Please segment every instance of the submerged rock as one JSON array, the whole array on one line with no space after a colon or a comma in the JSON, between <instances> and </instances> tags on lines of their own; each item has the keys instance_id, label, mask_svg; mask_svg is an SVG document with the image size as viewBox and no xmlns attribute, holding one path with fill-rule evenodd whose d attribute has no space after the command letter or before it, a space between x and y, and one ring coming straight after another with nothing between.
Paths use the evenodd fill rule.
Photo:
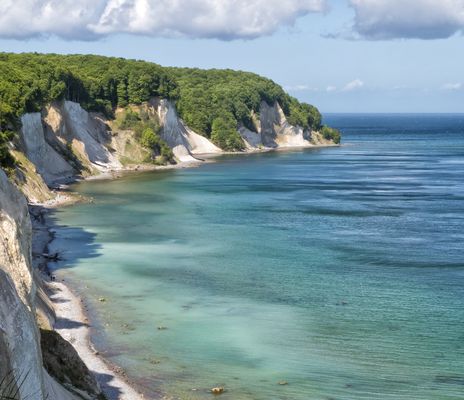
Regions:
<instances>
[{"instance_id":1,"label":"submerged rock","mask_svg":"<svg viewBox=\"0 0 464 400\"><path fill-rule=\"evenodd\" d=\"M211 392L216 395L218 395L224 393L225 390L224 387L215 387L211 389Z\"/></svg>"}]
</instances>

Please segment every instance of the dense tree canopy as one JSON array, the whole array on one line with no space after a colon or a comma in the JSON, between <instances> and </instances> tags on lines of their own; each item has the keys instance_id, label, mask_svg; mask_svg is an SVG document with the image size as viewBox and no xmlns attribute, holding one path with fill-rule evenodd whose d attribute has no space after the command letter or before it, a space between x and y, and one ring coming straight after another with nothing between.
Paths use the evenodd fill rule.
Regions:
<instances>
[{"instance_id":1,"label":"dense tree canopy","mask_svg":"<svg viewBox=\"0 0 464 400\"><path fill-rule=\"evenodd\" d=\"M232 114L226 112L224 114L217 117L213 120L211 134L211 140L215 143L221 148L226 151L243 150L244 146L243 140L237 131L236 126L236 122Z\"/></svg>"},{"instance_id":2,"label":"dense tree canopy","mask_svg":"<svg viewBox=\"0 0 464 400\"><path fill-rule=\"evenodd\" d=\"M211 138L219 145L224 144L228 150L239 149L244 145L238 136L231 133L241 125L254 129L252 114L258 115L261 101L271 104L277 101L281 105L291 124L309 128L320 129L321 117L316 107L301 103L287 94L281 87L270 80L251 73L228 70L206 70L179 68L167 68L149 62L89 55L67 55L26 53L22 54L0 53L0 132L15 131L19 124L19 118L23 113L37 111L50 102L65 99L78 102L87 110L102 112L111 117L116 106L124 107L130 104L139 104L157 96L176 101L179 113L186 123L199 133ZM0 136L0 164L6 156L5 143L11 135L5 133ZM224 127L230 135L218 131ZM213 133L213 124L216 128Z\"/></svg>"},{"instance_id":3,"label":"dense tree canopy","mask_svg":"<svg viewBox=\"0 0 464 400\"><path fill-rule=\"evenodd\" d=\"M111 114L113 109L117 106L125 106L130 103L139 104L147 100L151 97L157 96L176 99L177 93L177 86L168 70L156 64L147 62L97 56L41 54L20 54L0 53L0 127L10 124L14 125L18 117L25 112L38 111L46 104L52 101L64 99L78 102L86 109Z\"/></svg>"},{"instance_id":4,"label":"dense tree canopy","mask_svg":"<svg viewBox=\"0 0 464 400\"><path fill-rule=\"evenodd\" d=\"M201 134L210 138L214 119L231 114L237 125L241 124L254 131L255 129L252 119L252 113L259 114L261 101L264 101L271 105L277 102L281 105L290 123L304 127L318 129L321 122L321 115L315 107L300 102L286 93L281 87L270 80L248 72L228 70L206 70L179 68L171 68L172 75L178 84L179 94L177 105L180 114L186 123Z\"/></svg>"}]
</instances>

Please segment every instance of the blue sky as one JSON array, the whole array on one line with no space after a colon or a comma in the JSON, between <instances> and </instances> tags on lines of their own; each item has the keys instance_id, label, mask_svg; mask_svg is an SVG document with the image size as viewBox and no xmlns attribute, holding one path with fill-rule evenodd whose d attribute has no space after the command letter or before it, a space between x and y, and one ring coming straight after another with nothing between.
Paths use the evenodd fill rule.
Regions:
<instances>
[{"instance_id":1,"label":"blue sky","mask_svg":"<svg viewBox=\"0 0 464 400\"><path fill-rule=\"evenodd\" d=\"M29 51L67 53L90 53L148 60L164 65L210 68L229 68L252 71L271 78L283 86L294 96L317 106L323 112L464 112L464 39L462 35L464 24L464 0L169 0L2 0L0 7L0 50L18 52Z\"/></svg>"}]
</instances>

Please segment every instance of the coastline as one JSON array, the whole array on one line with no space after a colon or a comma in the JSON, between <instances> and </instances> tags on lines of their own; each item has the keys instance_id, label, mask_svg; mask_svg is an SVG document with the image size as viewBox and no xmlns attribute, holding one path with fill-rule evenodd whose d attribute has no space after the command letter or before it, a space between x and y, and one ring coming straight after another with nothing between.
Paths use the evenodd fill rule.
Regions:
<instances>
[{"instance_id":1,"label":"coastline","mask_svg":"<svg viewBox=\"0 0 464 400\"><path fill-rule=\"evenodd\" d=\"M31 207L39 207L40 218L33 218L33 240L35 244L34 255L34 263L38 268L41 278L54 309L53 328L58 333L73 346L83 361L94 375L100 387L109 400L139 400L145 398L143 394L134 388L125 376L124 371L120 368L113 365L97 352L91 341L91 332L92 322L87 315L83 297L77 295L70 284L61 276L52 276L48 268L48 263L53 261L43 255L48 253L48 246L54 240L53 225L49 217L50 212L58 207L69 206L83 200L82 197L60 193L58 199L52 203L40 206L35 205ZM31 209L31 215L37 216L36 212Z\"/></svg>"},{"instance_id":2,"label":"coastline","mask_svg":"<svg viewBox=\"0 0 464 400\"><path fill-rule=\"evenodd\" d=\"M54 328L64 339L71 343L89 369L94 373L101 388L109 400L117 399L126 400L134 400L143 399L144 395L136 390L124 376L124 371L120 368L113 366L98 353L93 346L90 336L90 332L91 324L85 312L82 301L70 288L65 282L49 282L49 288L52 292L50 299L54 306L57 318Z\"/></svg>"},{"instance_id":3,"label":"coastline","mask_svg":"<svg viewBox=\"0 0 464 400\"><path fill-rule=\"evenodd\" d=\"M54 191L57 197L42 204L30 204L30 210L33 223L33 242L34 264L40 272L41 278L44 283L55 312L55 320L53 327L64 339L71 343L81 358L96 378L102 390L109 400L137 400L145 398L144 394L138 391L133 383L128 380L122 368L112 364L96 351L91 340L91 330L92 322L86 312L84 304L85 297L77 295L70 284L61 275L53 280L47 264L54 260L44 256L48 253L48 246L54 239L53 229L54 225L49 216L52 210L62 207L71 206L80 202L93 201L76 193L67 191L68 186L64 185L59 189ZM199 162L181 162L175 165L163 166L155 166L151 168L133 168L114 171L103 172L98 175L77 179L75 182L89 180L112 180L120 178L126 174L160 171L165 170L199 167L204 162L208 163L223 155L248 155L278 151L304 150L313 148L336 147L341 145L314 145L277 148L267 148L249 152L197 155ZM33 211L34 207L39 209L38 215Z\"/></svg>"}]
</instances>

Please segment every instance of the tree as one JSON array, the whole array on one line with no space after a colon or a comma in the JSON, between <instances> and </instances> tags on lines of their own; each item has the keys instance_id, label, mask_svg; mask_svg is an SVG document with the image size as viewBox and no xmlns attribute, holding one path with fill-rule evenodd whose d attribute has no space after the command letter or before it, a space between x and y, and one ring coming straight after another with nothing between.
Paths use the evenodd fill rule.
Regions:
<instances>
[{"instance_id":1,"label":"tree","mask_svg":"<svg viewBox=\"0 0 464 400\"><path fill-rule=\"evenodd\" d=\"M0 166L7 169L7 170L13 167L15 163L14 159L9 152L8 143L13 138L14 132L10 131L0 131Z\"/></svg>"},{"instance_id":2,"label":"tree","mask_svg":"<svg viewBox=\"0 0 464 400\"><path fill-rule=\"evenodd\" d=\"M321 130L321 133L324 138L324 139L332 141L336 144L339 144L341 140L341 136L340 132L336 129L324 125Z\"/></svg>"},{"instance_id":3,"label":"tree","mask_svg":"<svg viewBox=\"0 0 464 400\"><path fill-rule=\"evenodd\" d=\"M66 55L29 53L17 54L0 52L0 130L18 130L20 116L26 112L37 112L50 102L64 99L79 102L85 109L104 113L107 117L112 118L115 107L126 107L131 104L140 104L158 96L175 101L180 117L196 132L209 138L226 150L240 150L245 146L237 131L238 127L245 126L251 130L255 129L251 116L259 114L262 101L272 105L279 102L290 123L308 129L321 130L321 115L315 107L302 103L290 96L275 82L252 73L229 70L206 70L183 68L165 68L149 62L91 55ZM138 126L138 121L126 121L134 124Z\"/></svg>"},{"instance_id":4,"label":"tree","mask_svg":"<svg viewBox=\"0 0 464 400\"><path fill-rule=\"evenodd\" d=\"M158 148L160 142L159 137L155 133L152 128L147 128L143 130L140 140L140 142L143 146L152 150L154 150Z\"/></svg>"},{"instance_id":5,"label":"tree","mask_svg":"<svg viewBox=\"0 0 464 400\"><path fill-rule=\"evenodd\" d=\"M239 151L244 149L244 143L237 130L236 122L232 115L227 113L215 119L212 124L212 129L211 138L214 143L224 150L229 151Z\"/></svg>"}]
</instances>

